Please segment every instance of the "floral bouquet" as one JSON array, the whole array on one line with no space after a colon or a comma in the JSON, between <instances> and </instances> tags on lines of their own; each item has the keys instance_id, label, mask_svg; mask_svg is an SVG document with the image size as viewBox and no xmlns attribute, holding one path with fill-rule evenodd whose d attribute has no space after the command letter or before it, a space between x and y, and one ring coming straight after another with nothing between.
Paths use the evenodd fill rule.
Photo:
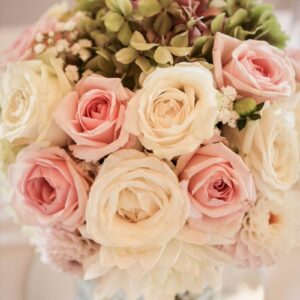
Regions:
<instances>
[{"instance_id":1,"label":"floral bouquet","mask_svg":"<svg viewBox=\"0 0 300 300\"><path fill-rule=\"evenodd\" d=\"M111 298L121 290L127 299L167 300L186 293L201 295L206 288L215 289L221 283L223 266L228 265L256 268L272 265L287 255L297 243L300 210L297 189L300 173L300 94L296 90L300 79L300 51L285 48L288 37L283 33L270 5L250 0L79 0L74 7L68 8L65 4L54 6L34 25L26 30L10 49L2 53L1 68L1 169L7 173L13 192L11 203L21 224L30 228L32 239L43 261L60 270L93 282L95 300Z\"/></svg>"}]
</instances>

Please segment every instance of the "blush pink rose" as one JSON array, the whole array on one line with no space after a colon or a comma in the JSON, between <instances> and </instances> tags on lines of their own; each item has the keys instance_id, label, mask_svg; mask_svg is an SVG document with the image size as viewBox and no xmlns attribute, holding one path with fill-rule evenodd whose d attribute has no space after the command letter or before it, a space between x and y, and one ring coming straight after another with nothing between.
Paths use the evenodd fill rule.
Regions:
<instances>
[{"instance_id":1,"label":"blush pink rose","mask_svg":"<svg viewBox=\"0 0 300 300\"><path fill-rule=\"evenodd\" d=\"M41 149L33 147L26 147L18 156L16 162L9 167L9 179L13 189L12 205L16 212L20 221L25 224L32 225L37 225L43 227L58 227L69 231L73 231L83 223L89 188L88 179L84 176L83 172L64 150L57 147Z\"/></svg>"},{"instance_id":2,"label":"blush pink rose","mask_svg":"<svg viewBox=\"0 0 300 300\"><path fill-rule=\"evenodd\" d=\"M296 80L299 84L300 82L300 49L292 48L291 48L287 50L287 54L291 60L294 67L294 68L296 75Z\"/></svg>"},{"instance_id":3,"label":"blush pink rose","mask_svg":"<svg viewBox=\"0 0 300 300\"><path fill-rule=\"evenodd\" d=\"M51 31L55 31L57 24L57 20L51 17L45 15L34 25L26 29L14 43L7 49L0 54L2 57L0 64L0 66L8 63L13 62L30 59L33 58L33 47L35 39L36 34L40 33L42 34L47 33Z\"/></svg>"},{"instance_id":4,"label":"blush pink rose","mask_svg":"<svg viewBox=\"0 0 300 300\"><path fill-rule=\"evenodd\" d=\"M76 86L75 91L71 93L63 99L56 111L54 117L58 125L74 140L76 144L70 146L70 149L77 158L88 161L97 161L109 154L125 146L129 139L129 133L124 129L123 122L128 100L132 97L132 92L124 88L119 78L106 78L99 75L93 75L81 80Z\"/></svg>"},{"instance_id":5,"label":"blush pink rose","mask_svg":"<svg viewBox=\"0 0 300 300\"><path fill-rule=\"evenodd\" d=\"M191 207L189 217L185 227L180 234L180 238L193 243L207 243L214 244L231 242L241 227L244 214L256 200L256 195L254 183L252 175L240 157L223 144L219 143L211 144L200 148L194 153L180 157L177 164L177 169L179 173L179 180L188 182L188 190L191 203Z\"/></svg>"},{"instance_id":6,"label":"blush pink rose","mask_svg":"<svg viewBox=\"0 0 300 300\"><path fill-rule=\"evenodd\" d=\"M213 59L215 78L219 89L227 85L232 86L237 90L240 96L253 97L259 103L268 100L272 101L284 99L292 95L295 90L295 73L292 65L289 59L285 53L263 41L251 40L241 41L221 33L216 33L213 51Z\"/></svg>"}]
</instances>

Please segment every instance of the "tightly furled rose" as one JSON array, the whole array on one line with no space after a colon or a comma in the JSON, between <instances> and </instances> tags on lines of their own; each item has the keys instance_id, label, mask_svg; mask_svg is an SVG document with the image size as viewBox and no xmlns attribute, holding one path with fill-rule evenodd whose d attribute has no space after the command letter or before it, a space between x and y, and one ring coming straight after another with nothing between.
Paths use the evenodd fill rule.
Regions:
<instances>
[{"instance_id":1,"label":"tightly furled rose","mask_svg":"<svg viewBox=\"0 0 300 300\"><path fill-rule=\"evenodd\" d=\"M272 193L287 191L299 180L300 165L299 152L299 147L297 135L295 128L295 114L291 111L287 111L284 107L265 104L265 107L262 112L262 116L261 120L253 121L249 121L245 129L241 131L234 129L228 129L224 131L225 136L230 140L233 146L239 151L240 155L244 157L246 163L253 173L257 189L264 195L270 197Z\"/></svg>"},{"instance_id":2,"label":"tightly furled rose","mask_svg":"<svg viewBox=\"0 0 300 300\"><path fill-rule=\"evenodd\" d=\"M68 230L73 231L83 223L86 205L88 197L89 184L81 169L78 166L68 155L64 150L57 147L39 149L32 146L26 148L18 155L16 163L12 164L9 169L9 179L13 189L12 205L16 212L20 221L25 224L30 225L36 225L44 227L54 226Z\"/></svg>"},{"instance_id":3,"label":"tightly furled rose","mask_svg":"<svg viewBox=\"0 0 300 300\"><path fill-rule=\"evenodd\" d=\"M121 150L112 154L104 161L99 174L91 188L86 214L86 230L87 236L101 245L114 248L122 248L119 252L126 252L126 248L130 248L133 252L138 248L148 249L163 246L177 234L184 224L188 213L189 201L187 194L183 187L181 188L176 175L168 164L153 156L142 153L135 150Z\"/></svg>"},{"instance_id":4,"label":"tightly furled rose","mask_svg":"<svg viewBox=\"0 0 300 300\"><path fill-rule=\"evenodd\" d=\"M216 143L199 148L195 153L179 157L177 165L180 180L188 182L188 188L191 204L189 217L186 225L180 234L180 238L192 243L206 243L215 244L222 243L223 240L228 243L236 234L240 229L245 212L250 209L256 199L256 195L254 181L252 175L240 156L234 153L222 143Z\"/></svg>"},{"instance_id":5,"label":"tightly furled rose","mask_svg":"<svg viewBox=\"0 0 300 300\"><path fill-rule=\"evenodd\" d=\"M213 137L218 112L216 96L217 91L215 90L212 75L209 70L198 64L187 64L183 63L169 68L159 68L149 75L144 82L141 90L130 100L127 111L125 125L127 130L131 133L137 136L145 148L153 151L157 157L171 159L177 156L195 151L200 144L205 140Z\"/></svg>"},{"instance_id":6,"label":"tightly furled rose","mask_svg":"<svg viewBox=\"0 0 300 300\"><path fill-rule=\"evenodd\" d=\"M255 98L257 102L281 100L291 96L295 89L295 75L292 64L287 56L284 52L274 47L263 41L251 40L241 41L221 33L216 33L213 51L213 58L215 78L219 89L227 85L233 86L238 92L239 96L249 96Z\"/></svg>"},{"instance_id":7,"label":"tightly furled rose","mask_svg":"<svg viewBox=\"0 0 300 300\"><path fill-rule=\"evenodd\" d=\"M93 75L81 80L76 86L75 91L66 96L58 107L55 113L55 119L58 125L74 140L76 144L69 147L75 157L88 161L97 161L109 154L123 147L129 140L129 134L124 128L123 121L128 100L129 100L133 93L124 88L119 78L108 78L98 75Z\"/></svg>"},{"instance_id":8,"label":"tightly furled rose","mask_svg":"<svg viewBox=\"0 0 300 300\"><path fill-rule=\"evenodd\" d=\"M43 142L47 142L53 145L65 145L67 141L67 136L56 124L53 119L53 113L57 105L61 100L67 91L71 88L69 83L64 76L59 61L50 58L52 65L51 67L39 60L26 61L8 65L6 73L2 79L1 108L0 138L5 139L17 145L24 145L35 142L38 143Z\"/></svg>"}]
</instances>

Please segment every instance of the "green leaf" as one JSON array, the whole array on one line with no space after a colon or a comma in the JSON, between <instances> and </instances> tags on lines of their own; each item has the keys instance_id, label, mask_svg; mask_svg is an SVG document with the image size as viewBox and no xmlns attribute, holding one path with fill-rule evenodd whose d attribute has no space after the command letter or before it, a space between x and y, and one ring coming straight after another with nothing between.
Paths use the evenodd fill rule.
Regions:
<instances>
[{"instance_id":1,"label":"green leaf","mask_svg":"<svg viewBox=\"0 0 300 300\"><path fill-rule=\"evenodd\" d=\"M121 42L123 45L128 46L130 44L130 40L132 36L132 32L128 23L129 22L125 22L118 33L118 38Z\"/></svg>"},{"instance_id":2,"label":"green leaf","mask_svg":"<svg viewBox=\"0 0 300 300\"><path fill-rule=\"evenodd\" d=\"M240 8L240 10L239 8L229 20L228 27L228 28L232 28L239 25L243 23L248 16L248 13L246 9Z\"/></svg>"},{"instance_id":3,"label":"green leaf","mask_svg":"<svg viewBox=\"0 0 300 300\"><path fill-rule=\"evenodd\" d=\"M108 61L100 55L99 55L87 62L86 66L85 64L85 69L88 69L94 72L103 71L108 74L113 74L115 70L115 68L112 62L110 61Z\"/></svg>"},{"instance_id":4,"label":"green leaf","mask_svg":"<svg viewBox=\"0 0 300 300\"><path fill-rule=\"evenodd\" d=\"M105 2L108 8L113 11L116 12L120 12L120 10L118 6L118 1L114 0L105 0Z\"/></svg>"},{"instance_id":5,"label":"green leaf","mask_svg":"<svg viewBox=\"0 0 300 300\"><path fill-rule=\"evenodd\" d=\"M263 102L257 105L256 113L257 112L261 111L264 107L265 103Z\"/></svg>"},{"instance_id":6,"label":"green leaf","mask_svg":"<svg viewBox=\"0 0 300 300\"><path fill-rule=\"evenodd\" d=\"M141 14L146 17L151 17L161 12L162 8L162 7L158 1L156 0L140 0L138 3L138 7Z\"/></svg>"},{"instance_id":7,"label":"green leaf","mask_svg":"<svg viewBox=\"0 0 300 300\"><path fill-rule=\"evenodd\" d=\"M144 37L140 32L136 31L135 31L132 36L130 41L130 45L135 49L139 51L146 51L151 49L158 45L154 43L147 43L147 42Z\"/></svg>"},{"instance_id":8,"label":"green leaf","mask_svg":"<svg viewBox=\"0 0 300 300\"><path fill-rule=\"evenodd\" d=\"M129 47L128 48L124 48L119 51L116 53L116 57L117 61L122 63L123 64L129 64L133 62L138 56L138 52L134 49Z\"/></svg>"},{"instance_id":9,"label":"green leaf","mask_svg":"<svg viewBox=\"0 0 300 300\"><path fill-rule=\"evenodd\" d=\"M118 6L123 15L126 17L130 16L133 10L133 8L132 4L130 0L117 0L117 1L115 0L116 3L118 3Z\"/></svg>"},{"instance_id":10,"label":"green leaf","mask_svg":"<svg viewBox=\"0 0 300 300\"><path fill-rule=\"evenodd\" d=\"M247 119L246 118L242 118L237 121L237 126L240 132L242 130L246 127L247 121Z\"/></svg>"},{"instance_id":11,"label":"green leaf","mask_svg":"<svg viewBox=\"0 0 300 300\"><path fill-rule=\"evenodd\" d=\"M92 31L94 32L90 32L92 33L90 34L92 38L95 42L98 47L104 47L106 43L110 42L109 41L109 37L105 34L99 31Z\"/></svg>"},{"instance_id":12,"label":"green leaf","mask_svg":"<svg viewBox=\"0 0 300 300\"><path fill-rule=\"evenodd\" d=\"M225 18L225 13L222 13L220 14L214 18L211 24L211 30L212 34L214 34L219 31L222 31L223 26Z\"/></svg>"},{"instance_id":13,"label":"green leaf","mask_svg":"<svg viewBox=\"0 0 300 300\"><path fill-rule=\"evenodd\" d=\"M111 53L107 50L103 48L102 49L98 49L96 52L96 53L108 61L110 61L112 57Z\"/></svg>"},{"instance_id":14,"label":"green leaf","mask_svg":"<svg viewBox=\"0 0 300 300\"><path fill-rule=\"evenodd\" d=\"M104 22L106 27L108 31L114 32L118 32L123 24L124 22L124 17L119 14L115 12L111 11L110 11L105 15L104 20Z\"/></svg>"},{"instance_id":15,"label":"green leaf","mask_svg":"<svg viewBox=\"0 0 300 300\"><path fill-rule=\"evenodd\" d=\"M257 120L261 119L261 115L259 114L253 114L249 116L250 119L254 121Z\"/></svg>"},{"instance_id":16,"label":"green leaf","mask_svg":"<svg viewBox=\"0 0 300 300\"><path fill-rule=\"evenodd\" d=\"M187 56L189 55L192 49L192 47L168 47L168 50L174 55L178 57L182 57Z\"/></svg>"},{"instance_id":17,"label":"green leaf","mask_svg":"<svg viewBox=\"0 0 300 300\"><path fill-rule=\"evenodd\" d=\"M154 54L154 58L157 63L160 64L166 64L168 63L173 64L173 57L171 53L168 49L167 47L159 46L156 50Z\"/></svg>"},{"instance_id":18,"label":"green leaf","mask_svg":"<svg viewBox=\"0 0 300 300\"><path fill-rule=\"evenodd\" d=\"M168 13L164 12L162 12L162 13L158 15L153 25L153 28L155 31L156 32L162 36L166 34L169 30L170 31L173 25L173 23Z\"/></svg>"},{"instance_id":19,"label":"green leaf","mask_svg":"<svg viewBox=\"0 0 300 300\"><path fill-rule=\"evenodd\" d=\"M85 17L81 20L80 25L81 29L85 31L87 33L89 33L97 29L97 25L96 21L88 17Z\"/></svg>"},{"instance_id":20,"label":"green leaf","mask_svg":"<svg viewBox=\"0 0 300 300\"><path fill-rule=\"evenodd\" d=\"M142 71L146 73L152 66L151 65L148 59L142 56L140 56L136 59L135 63L140 67Z\"/></svg>"},{"instance_id":21,"label":"green leaf","mask_svg":"<svg viewBox=\"0 0 300 300\"><path fill-rule=\"evenodd\" d=\"M194 41L193 47L191 53L192 56L200 56L200 55L202 52L203 45L205 44L209 37L205 36L202 36L198 38Z\"/></svg>"},{"instance_id":22,"label":"green leaf","mask_svg":"<svg viewBox=\"0 0 300 300\"><path fill-rule=\"evenodd\" d=\"M187 31L173 37L170 42L171 46L176 47L188 47L189 43L189 40L188 31Z\"/></svg>"}]
</instances>

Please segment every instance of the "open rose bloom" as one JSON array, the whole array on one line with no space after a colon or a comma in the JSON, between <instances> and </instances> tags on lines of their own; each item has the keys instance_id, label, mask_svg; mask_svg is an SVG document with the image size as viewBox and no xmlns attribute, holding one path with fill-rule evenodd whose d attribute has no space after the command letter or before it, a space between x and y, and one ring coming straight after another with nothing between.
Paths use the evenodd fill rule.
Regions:
<instances>
[{"instance_id":1,"label":"open rose bloom","mask_svg":"<svg viewBox=\"0 0 300 300\"><path fill-rule=\"evenodd\" d=\"M11 205L19 222L27 228L43 262L58 270L91 282L94 292L92 300L119 299L169 300L180 299L189 300L220 288L223 268L229 265L241 268L270 266L289 255L290 251L299 244L300 181L300 51L287 47L285 35L270 7L255 1L165 0L149 0L95 1L81 0L74 9L61 4L52 8L2 55L0 86L0 169L7 173L12 190Z\"/></svg>"}]
</instances>

